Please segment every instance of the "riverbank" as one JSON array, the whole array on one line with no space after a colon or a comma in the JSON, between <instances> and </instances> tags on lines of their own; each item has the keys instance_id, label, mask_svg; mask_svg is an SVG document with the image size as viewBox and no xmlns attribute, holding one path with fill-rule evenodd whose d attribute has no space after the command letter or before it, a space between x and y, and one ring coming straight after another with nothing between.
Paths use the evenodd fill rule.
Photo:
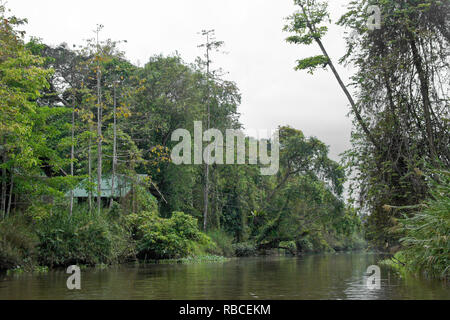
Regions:
<instances>
[{"instance_id":1,"label":"riverbank","mask_svg":"<svg viewBox=\"0 0 450 320\"><path fill-rule=\"evenodd\" d=\"M231 261L232 259L251 258L289 257L301 257L319 255L346 254L363 253L368 253L367 251L360 249L336 251L323 253L317 252L299 253L296 255L292 255L288 250L280 249L272 249L272 250L240 256L236 255L225 257L226 256L208 255L190 256L188 257L175 259L145 260L137 260L113 264L103 264L91 265L79 264L80 269L84 270L89 269L94 269L101 270L134 264L138 266L153 265L189 264L214 263L222 263ZM53 268L46 266L23 267L17 266L7 270L0 270L0 273L5 273L9 275L16 274L22 274L26 273L31 274L43 274L57 270L64 270L65 268L60 266Z\"/></svg>"},{"instance_id":2,"label":"riverbank","mask_svg":"<svg viewBox=\"0 0 450 320\"><path fill-rule=\"evenodd\" d=\"M197 219L182 212L174 212L169 219L160 217L157 200L147 192L142 192L136 202L138 213L127 213L127 208L116 205L99 213L90 210L85 206L75 206L71 215L65 207L56 207L49 211L34 210L8 218L0 222L0 270L32 271L47 268L51 269L73 265L95 266L100 265L118 265L132 261L167 261L184 262L219 261L231 257L245 257L266 254L279 248L289 253L334 252L334 248L341 250L362 249L366 243L355 233L349 236L326 230L306 233L299 241L270 242L274 247L266 246L266 242L258 243L256 237L250 238L244 242L236 242L232 236L223 230L214 230L204 233L199 230Z\"/></svg>"},{"instance_id":3,"label":"riverbank","mask_svg":"<svg viewBox=\"0 0 450 320\"><path fill-rule=\"evenodd\" d=\"M207 255L202 255L204 256L199 256L176 259L150 260L148 261L139 261L129 262L121 264L111 265L100 264L93 266L83 265L79 265L81 270L85 270L90 268L98 270L103 270L120 266L129 265L133 263L137 265L160 264L187 264L210 263L228 262L231 258L221 256ZM46 266L34 266L33 268L25 269L19 266L12 269L2 271L8 275L28 273L31 274L44 274L52 271L59 270L64 268L59 268L51 269Z\"/></svg>"},{"instance_id":4,"label":"riverbank","mask_svg":"<svg viewBox=\"0 0 450 320\"><path fill-rule=\"evenodd\" d=\"M414 276L415 277L422 277L430 279L438 279L446 283L450 283L450 279L448 274L442 273L439 277L434 274L430 274L426 269L417 269L410 265L408 265L408 261L404 254L404 252L400 251L390 257L391 258L381 260L377 263L380 265L388 268L394 271L402 277Z\"/></svg>"}]
</instances>

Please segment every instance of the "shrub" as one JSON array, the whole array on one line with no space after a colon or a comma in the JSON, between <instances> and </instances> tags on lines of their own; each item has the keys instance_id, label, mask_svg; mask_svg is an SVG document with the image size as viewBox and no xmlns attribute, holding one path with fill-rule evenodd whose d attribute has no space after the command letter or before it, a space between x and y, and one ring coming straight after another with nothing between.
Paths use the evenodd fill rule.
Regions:
<instances>
[{"instance_id":1,"label":"shrub","mask_svg":"<svg viewBox=\"0 0 450 320\"><path fill-rule=\"evenodd\" d=\"M233 237L227 234L225 231L221 230L213 230L209 232L208 231L208 235L216 245L217 250L214 252L210 252L215 254L224 256L229 257L233 256L234 252L233 245Z\"/></svg>"},{"instance_id":2,"label":"shrub","mask_svg":"<svg viewBox=\"0 0 450 320\"><path fill-rule=\"evenodd\" d=\"M400 240L403 245L402 256L407 269L414 272L422 272L432 277L449 278L450 272L450 172L446 171L437 172L437 182L431 179L431 197L420 207L423 209L409 217L405 215L405 217L400 221L406 236Z\"/></svg>"},{"instance_id":3,"label":"shrub","mask_svg":"<svg viewBox=\"0 0 450 320\"><path fill-rule=\"evenodd\" d=\"M310 240L309 236L307 236L297 240L296 245L297 248L299 252L312 252L314 251L314 247Z\"/></svg>"},{"instance_id":4,"label":"shrub","mask_svg":"<svg viewBox=\"0 0 450 320\"><path fill-rule=\"evenodd\" d=\"M17 218L8 218L7 220L0 222L0 270L6 270L18 267L28 269L32 269L36 256L36 252L35 248L37 243L37 239L36 237L23 219Z\"/></svg>"},{"instance_id":5,"label":"shrub","mask_svg":"<svg viewBox=\"0 0 450 320\"><path fill-rule=\"evenodd\" d=\"M329 252L334 250L330 247L330 246L325 239L323 234L322 231L317 231L319 232L311 233L307 236L308 240L312 247L312 251L310 247L310 251L318 253L319 252Z\"/></svg>"},{"instance_id":6,"label":"shrub","mask_svg":"<svg viewBox=\"0 0 450 320\"><path fill-rule=\"evenodd\" d=\"M361 234L357 232L353 232L348 234L342 234L332 230L331 232L329 231L325 234L325 238L330 247L336 251L354 251L363 249L367 247L366 242Z\"/></svg>"},{"instance_id":7,"label":"shrub","mask_svg":"<svg viewBox=\"0 0 450 320\"><path fill-rule=\"evenodd\" d=\"M71 217L65 209L37 222L36 227L36 232L39 238L39 263L52 267L57 266L65 266L73 264L95 265L98 264L109 264L123 261L130 255L129 244L129 236L125 229L116 221L111 221L104 213L91 215L83 207L75 209Z\"/></svg>"},{"instance_id":8,"label":"shrub","mask_svg":"<svg viewBox=\"0 0 450 320\"><path fill-rule=\"evenodd\" d=\"M138 215L137 214L128 216L128 223L132 230L137 243L137 247L138 257L142 259L177 259L186 257L200 252L202 245L204 248L212 245L211 239L199 230L197 220L190 216L181 212L174 212L170 219L164 219L155 214L144 212Z\"/></svg>"},{"instance_id":9,"label":"shrub","mask_svg":"<svg viewBox=\"0 0 450 320\"><path fill-rule=\"evenodd\" d=\"M253 243L245 242L246 243L242 243L234 244L233 247L235 254L238 257L245 257L256 256L257 254L257 249L255 245Z\"/></svg>"},{"instance_id":10,"label":"shrub","mask_svg":"<svg viewBox=\"0 0 450 320\"><path fill-rule=\"evenodd\" d=\"M289 241L285 242L281 242L280 244L280 247L284 248L287 253L294 255L297 253L297 247L295 241Z\"/></svg>"},{"instance_id":11,"label":"shrub","mask_svg":"<svg viewBox=\"0 0 450 320\"><path fill-rule=\"evenodd\" d=\"M158 213L158 203L156 198L150 193L146 190L146 188L139 184L136 188L136 202L137 212L141 212L144 211L154 213Z\"/></svg>"},{"instance_id":12,"label":"shrub","mask_svg":"<svg viewBox=\"0 0 450 320\"><path fill-rule=\"evenodd\" d=\"M352 236L347 240L346 238L346 249L357 250L361 250L367 248L367 243L361 235L357 234L352 234Z\"/></svg>"}]
</instances>

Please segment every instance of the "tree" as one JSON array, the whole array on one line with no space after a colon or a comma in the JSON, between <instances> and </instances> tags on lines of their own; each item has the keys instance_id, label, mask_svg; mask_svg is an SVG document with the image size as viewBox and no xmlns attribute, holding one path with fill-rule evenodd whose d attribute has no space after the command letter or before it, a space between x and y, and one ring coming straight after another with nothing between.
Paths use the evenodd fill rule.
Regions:
<instances>
[{"instance_id":1,"label":"tree","mask_svg":"<svg viewBox=\"0 0 450 320\"><path fill-rule=\"evenodd\" d=\"M448 168L450 164L448 120L449 56L448 34L443 27L447 24L441 19L450 15L449 3L429 0L411 1L385 1L379 4L383 19L380 29L371 31L366 27L367 9L371 1L352 1L347 12L338 23L352 29L355 36L347 38L348 51L341 61L353 65L357 71L352 79L357 91L358 106L383 147L376 149L371 148L366 139L357 128L352 136L353 147L346 157L348 165L355 173L355 191L359 191L359 206L362 211L370 212L368 219L368 236L377 247L395 246L401 234L389 232L397 228L398 212L386 210L386 205L401 206L416 205L427 197L428 187L420 172L427 170L428 166Z\"/></svg>"},{"instance_id":2,"label":"tree","mask_svg":"<svg viewBox=\"0 0 450 320\"><path fill-rule=\"evenodd\" d=\"M37 103L42 91L50 86L47 80L53 71L43 68L45 60L33 54L25 45L23 39L24 33L16 29L27 21L14 17L6 17L6 8L1 4L0 9L0 103L1 110L0 117L0 127L2 182L1 203L2 217L10 211L14 189L22 187L25 182L28 188L34 182L29 177L37 171L47 168L47 156L55 154L55 150L47 147L44 139L53 139L57 134L55 126L47 126L46 120L65 111L55 108L42 107ZM51 160L56 168L61 168L62 158L57 157Z\"/></svg>"},{"instance_id":3,"label":"tree","mask_svg":"<svg viewBox=\"0 0 450 320\"><path fill-rule=\"evenodd\" d=\"M342 80L331 58L327 52L321 39L326 35L328 28L324 23L329 22L328 6L327 2L314 0L293 0L301 9L288 18L289 24L284 27L284 31L295 33L286 39L287 43L310 45L314 42L318 45L323 55L320 55L299 60L296 70L303 70L308 69L311 74L319 67L325 68L329 66L349 102L359 124L368 138L374 146L379 147L378 143L361 115L355 102L347 87Z\"/></svg>"},{"instance_id":4,"label":"tree","mask_svg":"<svg viewBox=\"0 0 450 320\"><path fill-rule=\"evenodd\" d=\"M281 127L279 131L280 139L280 171L274 182L274 187L267 193L268 197L264 199L263 211L266 213L256 241L261 249L279 248L281 242L292 241L299 241L310 233L309 229L318 221L329 215L340 215L343 211L343 202L341 198L345 177L343 168L328 158L328 149L321 141L314 137L306 138L301 131L288 127Z\"/></svg>"},{"instance_id":5,"label":"tree","mask_svg":"<svg viewBox=\"0 0 450 320\"><path fill-rule=\"evenodd\" d=\"M222 80L216 76L215 80L208 83L204 65L187 65L178 55L166 57L158 56L152 57L144 67L137 70L136 76L133 80L133 87L138 88L131 98L133 102L131 116L124 125L127 132L142 151L144 160L138 167L137 171L151 175L153 181L156 187L152 192L161 202L161 212L163 216L168 216L175 211L183 211L196 217L203 223L204 167L192 166L177 166L169 162L171 149L177 144L171 141L171 135L177 128L186 128L193 138L193 122L207 118L206 97L210 89L210 113L211 125L219 129L239 128L238 120L237 107L240 102L240 95L237 87L234 83ZM181 178L184 184L179 184ZM201 186L197 183L201 180Z\"/></svg>"},{"instance_id":6,"label":"tree","mask_svg":"<svg viewBox=\"0 0 450 320\"><path fill-rule=\"evenodd\" d=\"M97 207L98 213L99 215L101 210L102 204L101 196L102 174L102 144L103 140L102 131L102 103L101 80L100 55L100 49L99 34L103 27L103 25L97 25L96 34L97 48L96 59L97 65L96 69L97 89L97 144L98 142L97 151Z\"/></svg>"},{"instance_id":7,"label":"tree","mask_svg":"<svg viewBox=\"0 0 450 320\"><path fill-rule=\"evenodd\" d=\"M206 37L206 42L198 47L205 47L205 57L206 61L204 63L206 66L206 78L207 86L206 103L207 107L206 118L206 130L209 130L211 126L211 93L210 82L214 81L214 72L211 72L210 68L212 63L211 56L211 51L216 51L223 45L223 41L217 41L215 38L215 30L202 30L201 34ZM210 185L209 176L210 172L209 159L205 159L206 163L205 165L204 180L205 178L204 187L204 195L203 199L204 203L203 216L203 228L206 233L208 221L209 203L209 191Z\"/></svg>"}]
</instances>

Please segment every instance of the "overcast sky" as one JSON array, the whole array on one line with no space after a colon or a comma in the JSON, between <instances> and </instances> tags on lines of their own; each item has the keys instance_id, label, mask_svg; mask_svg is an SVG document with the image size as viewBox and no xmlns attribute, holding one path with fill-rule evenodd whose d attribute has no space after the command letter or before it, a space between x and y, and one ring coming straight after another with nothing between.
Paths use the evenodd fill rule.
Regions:
<instances>
[{"instance_id":1,"label":"overcast sky","mask_svg":"<svg viewBox=\"0 0 450 320\"><path fill-rule=\"evenodd\" d=\"M105 26L101 36L115 40L127 39L128 43L121 46L133 63L145 64L149 57L156 54L168 55L178 51L186 62L193 62L196 56L203 54L197 45L203 41L198 32L204 29L215 29L217 39L225 41L226 55L216 54L213 58L216 67L220 67L229 72L227 78L236 82L242 93L242 103L239 110L242 115L241 120L247 129L274 129L281 125L288 125L302 130L307 135L316 136L330 146L331 157L337 160L339 154L349 148L351 122L347 115L349 108L348 103L331 72L320 71L312 76L306 72L294 71L295 60L320 53L315 45L308 47L300 47L288 44L284 40L288 35L281 31L285 23L284 18L295 10L292 0L132 0L125 1L106 0L9 0L7 4L16 16L28 18L27 35L42 38L46 44L54 45L64 42L70 44L83 44L84 40L92 37L97 23ZM343 30L333 24L324 43L335 61L344 54ZM331 0L330 9L334 22L345 10L346 0ZM347 78L351 72L340 66L342 77Z\"/></svg>"}]
</instances>

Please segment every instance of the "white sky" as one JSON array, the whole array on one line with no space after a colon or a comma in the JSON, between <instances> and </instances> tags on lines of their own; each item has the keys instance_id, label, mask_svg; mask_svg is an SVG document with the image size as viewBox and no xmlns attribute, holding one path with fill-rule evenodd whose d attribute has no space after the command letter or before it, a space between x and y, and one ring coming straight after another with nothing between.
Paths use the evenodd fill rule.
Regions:
<instances>
[{"instance_id":1,"label":"white sky","mask_svg":"<svg viewBox=\"0 0 450 320\"><path fill-rule=\"evenodd\" d=\"M349 108L348 103L331 72L319 71L312 76L306 72L294 71L295 60L320 53L316 45L301 47L288 44L283 40L289 35L283 32L284 18L295 10L292 0L132 0L125 1L109 0L8 0L7 5L15 15L30 20L26 30L28 35L42 38L46 44L54 45L64 42L70 44L82 44L85 39L92 37L96 24L104 24L101 37L116 40L126 39L128 43L121 46L131 61L144 65L150 56L161 53L167 55L178 51L186 62L191 62L204 53L196 46L203 41L198 32L204 29L215 29L217 39L225 42L226 55L216 54L213 58L216 68L220 67L229 72L228 78L236 82L242 93L241 121L247 129L275 129L280 125L288 125L302 130L307 135L316 136L330 146L331 157L338 160L338 155L350 147L351 122L347 115ZM334 24L324 42L335 62L344 54L343 30ZM330 0L330 11L334 22L343 13L349 0ZM351 72L340 66L341 75L346 78Z\"/></svg>"}]
</instances>

